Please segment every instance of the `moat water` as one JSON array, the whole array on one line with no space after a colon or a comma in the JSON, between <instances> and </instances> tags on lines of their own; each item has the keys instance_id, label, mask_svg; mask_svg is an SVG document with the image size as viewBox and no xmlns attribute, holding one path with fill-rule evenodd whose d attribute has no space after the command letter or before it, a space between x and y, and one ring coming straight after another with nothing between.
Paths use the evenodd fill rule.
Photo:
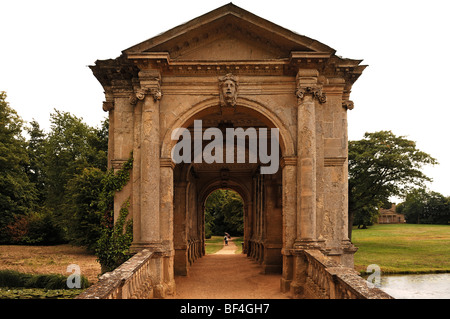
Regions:
<instances>
[{"instance_id":1,"label":"moat water","mask_svg":"<svg viewBox=\"0 0 450 319\"><path fill-rule=\"evenodd\" d=\"M389 275L391 276L382 275L381 278L380 289L397 299L450 299L450 273L446 273L444 274L435 274L413 275Z\"/></svg>"}]
</instances>

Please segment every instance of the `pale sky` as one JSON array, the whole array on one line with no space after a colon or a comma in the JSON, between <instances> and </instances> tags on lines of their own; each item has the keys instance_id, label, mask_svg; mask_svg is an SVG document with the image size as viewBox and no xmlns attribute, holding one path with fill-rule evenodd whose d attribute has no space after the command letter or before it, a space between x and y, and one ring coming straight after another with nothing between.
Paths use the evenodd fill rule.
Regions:
<instances>
[{"instance_id":1,"label":"pale sky","mask_svg":"<svg viewBox=\"0 0 450 319\"><path fill-rule=\"evenodd\" d=\"M417 147L436 158L440 164L434 167L426 167L423 171L435 181L428 188L450 197L450 151L448 139L450 135L450 104L448 100L450 67L449 59L450 49L450 2L445 0L411 1L392 0L364 1L331 0L311 1L261 1L232 1L236 5L276 24L319 41L335 49L337 55L347 58L364 60L362 64L369 65L355 84L351 96L356 108L348 112L350 140L360 140L365 132L388 130L417 142ZM125 49L228 3L229 1L199 1L87 0L68 1L58 0L3 0L0 7L0 91L7 91L7 100L25 121L37 120L44 129L49 128L49 116L53 109L68 111L94 127L107 115L102 109L103 89L88 67L98 59L116 58Z\"/></svg>"}]
</instances>

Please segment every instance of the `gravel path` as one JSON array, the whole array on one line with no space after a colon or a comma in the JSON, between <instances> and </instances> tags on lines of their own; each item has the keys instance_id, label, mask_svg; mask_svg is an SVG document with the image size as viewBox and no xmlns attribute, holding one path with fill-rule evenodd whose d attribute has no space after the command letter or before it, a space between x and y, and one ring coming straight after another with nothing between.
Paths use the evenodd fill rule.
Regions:
<instances>
[{"instance_id":1,"label":"gravel path","mask_svg":"<svg viewBox=\"0 0 450 319\"><path fill-rule=\"evenodd\" d=\"M224 245L222 249L215 253L216 255L218 254L220 255L235 254L237 247L233 241L231 240L229 240L228 243L228 245Z\"/></svg>"},{"instance_id":2,"label":"gravel path","mask_svg":"<svg viewBox=\"0 0 450 319\"><path fill-rule=\"evenodd\" d=\"M222 250L214 254L204 256L196 261L189 270L189 276L176 276L175 280L176 284L176 295L170 298L177 299L289 299L288 295L280 292L280 274L262 274L260 265L243 254L235 254L236 245L230 240L229 245L224 247Z\"/></svg>"}]
</instances>

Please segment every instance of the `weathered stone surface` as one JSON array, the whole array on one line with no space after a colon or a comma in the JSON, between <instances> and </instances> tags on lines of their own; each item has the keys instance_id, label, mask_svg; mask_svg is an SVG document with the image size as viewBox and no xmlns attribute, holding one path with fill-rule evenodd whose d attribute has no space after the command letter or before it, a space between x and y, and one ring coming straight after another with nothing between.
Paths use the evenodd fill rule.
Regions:
<instances>
[{"instance_id":1,"label":"weathered stone surface","mask_svg":"<svg viewBox=\"0 0 450 319\"><path fill-rule=\"evenodd\" d=\"M347 111L354 106L349 100L351 87L365 68L359 60L345 59L335 55L335 50L319 42L280 27L232 4L228 4L128 49L116 60L97 61L92 70L105 89L104 109L110 113L110 165L127 158L132 150L135 159L131 184L116 196L115 207L130 196L134 227L133 250L147 249L155 254L152 259L154 296L162 297L174 291L174 274L187 275L191 264L204 254L204 206L207 196L217 188L229 188L238 192L244 200L244 253L262 264L265 272L282 272L282 290L299 295L307 291L308 282L317 283L307 275L308 269L317 257L306 259L300 252L306 249L316 249L339 263L352 266L354 249L347 237ZM280 162L276 174L261 174L262 163L208 163L201 161L176 164L171 159L171 151L177 140L172 140L172 131L182 127L188 129L192 135L201 133L208 128L279 128ZM202 132L194 132L194 120L202 120ZM336 272L332 277L347 280L344 275ZM324 269L320 273L329 276Z\"/></svg>"}]
</instances>

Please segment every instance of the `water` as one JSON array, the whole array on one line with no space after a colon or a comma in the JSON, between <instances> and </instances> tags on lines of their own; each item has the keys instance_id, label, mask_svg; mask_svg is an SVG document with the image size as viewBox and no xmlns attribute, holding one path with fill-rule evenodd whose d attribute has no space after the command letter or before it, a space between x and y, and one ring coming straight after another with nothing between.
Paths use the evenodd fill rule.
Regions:
<instances>
[{"instance_id":1,"label":"water","mask_svg":"<svg viewBox=\"0 0 450 319\"><path fill-rule=\"evenodd\" d=\"M450 273L443 274L408 275L403 275L381 276L381 285L379 288L393 297L397 299L450 299Z\"/></svg>"}]
</instances>

